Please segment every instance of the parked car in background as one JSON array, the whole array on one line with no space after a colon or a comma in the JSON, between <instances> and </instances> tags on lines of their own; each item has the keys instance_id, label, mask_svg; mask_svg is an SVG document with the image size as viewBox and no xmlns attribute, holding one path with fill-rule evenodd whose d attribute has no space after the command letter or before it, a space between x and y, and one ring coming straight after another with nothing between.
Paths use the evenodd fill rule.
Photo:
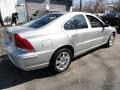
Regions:
<instances>
[{"instance_id":1,"label":"parked car in background","mask_svg":"<svg viewBox=\"0 0 120 90\"><path fill-rule=\"evenodd\" d=\"M112 26L119 26L120 28L120 12L111 12L113 13L108 13L102 16L102 20L105 22L106 22Z\"/></svg>"},{"instance_id":2,"label":"parked car in background","mask_svg":"<svg viewBox=\"0 0 120 90\"><path fill-rule=\"evenodd\" d=\"M33 70L42 68L50 66L52 69L59 73L65 71L69 66L72 60L72 58L77 56L94 48L98 47L102 45L105 45L109 47L113 45L114 39L115 39L116 31L113 27L108 26L96 16L88 13L78 12L70 12L68 13L63 14L57 13L49 14L35 20L29 22L23 25L10 28L6 31L6 36L7 38L5 43L7 50L8 55L12 62L18 67L24 70Z\"/></svg>"}]
</instances>

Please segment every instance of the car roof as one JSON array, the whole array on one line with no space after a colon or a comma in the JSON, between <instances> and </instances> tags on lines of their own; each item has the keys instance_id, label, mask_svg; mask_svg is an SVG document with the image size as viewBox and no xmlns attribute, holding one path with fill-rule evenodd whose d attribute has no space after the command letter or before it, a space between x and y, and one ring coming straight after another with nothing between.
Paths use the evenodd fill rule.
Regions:
<instances>
[{"instance_id":1,"label":"car roof","mask_svg":"<svg viewBox=\"0 0 120 90\"><path fill-rule=\"evenodd\" d=\"M82 15L88 15L92 16L97 17L97 16L91 13L83 12L56 12L52 13L49 14L64 14L62 15L65 20L65 16L66 18L69 17L81 14Z\"/></svg>"},{"instance_id":2,"label":"car roof","mask_svg":"<svg viewBox=\"0 0 120 90\"><path fill-rule=\"evenodd\" d=\"M65 14L75 15L80 14L84 15L88 15L96 17L97 16L91 13L83 12L68 12Z\"/></svg>"},{"instance_id":3,"label":"car roof","mask_svg":"<svg viewBox=\"0 0 120 90\"><path fill-rule=\"evenodd\" d=\"M93 14L85 12L52 12L49 14L64 14L62 15L67 14L89 14L93 15Z\"/></svg>"}]
</instances>

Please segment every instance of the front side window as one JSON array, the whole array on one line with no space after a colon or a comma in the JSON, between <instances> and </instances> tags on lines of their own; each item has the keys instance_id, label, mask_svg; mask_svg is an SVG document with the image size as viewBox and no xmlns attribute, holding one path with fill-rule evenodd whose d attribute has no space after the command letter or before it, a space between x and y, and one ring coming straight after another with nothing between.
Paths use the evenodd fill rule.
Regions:
<instances>
[{"instance_id":1,"label":"front side window","mask_svg":"<svg viewBox=\"0 0 120 90\"><path fill-rule=\"evenodd\" d=\"M87 16L87 17L89 21L92 28L102 27L103 26L101 21L100 21L96 18L92 16L88 15Z\"/></svg>"},{"instance_id":2,"label":"front side window","mask_svg":"<svg viewBox=\"0 0 120 90\"><path fill-rule=\"evenodd\" d=\"M83 15L77 15L73 17L64 24L64 29L68 30L81 29L88 28L88 27L87 23Z\"/></svg>"}]
</instances>

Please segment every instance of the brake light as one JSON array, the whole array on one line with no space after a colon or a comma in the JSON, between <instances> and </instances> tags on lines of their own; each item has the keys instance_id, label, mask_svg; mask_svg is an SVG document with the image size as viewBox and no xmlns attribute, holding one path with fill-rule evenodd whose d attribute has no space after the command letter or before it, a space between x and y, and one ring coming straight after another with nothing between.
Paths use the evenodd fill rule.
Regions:
<instances>
[{"instance_id":1,"label":"brake light","mask_svg":"<svg viewBox=\"0 0 120 90\"><path fill-rule=\"evenodd\" d=\"M30 42L27 40L19 36L21 35L18 34L14 34L15 42L16 47L27 50L29 52L33 52L34 50L34 49Z\"/></svg>"}]
</instances>

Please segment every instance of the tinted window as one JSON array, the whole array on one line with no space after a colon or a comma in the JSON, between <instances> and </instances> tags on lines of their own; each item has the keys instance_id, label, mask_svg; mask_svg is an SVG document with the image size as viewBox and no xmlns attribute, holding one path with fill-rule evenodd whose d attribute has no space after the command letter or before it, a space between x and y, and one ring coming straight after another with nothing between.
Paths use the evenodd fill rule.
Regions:
<instances>
[{"instance_id":1,"label":"tinted window","mask_svg":"<svg viewBox=\"0 0 120 90\"><path fill-rule=\"evenodd\" d=\"M96 27L102 27L102 22L100 21L96 18L92 16L87 15L87 17L91 25L91 27L95 28Z\"/></svg>"},{"instance_id":2,"label":"tinted window","mask_svg":"<svg viewBox=\"0 0 120 90\"><path fill-rule=\"evenodd\" d=\"M25 26L33 28L39 28L49 23L62 15L63 14L49 14L47 15L46 15L42 17L35 20L29 22L22 26Z\"/></svg>"},{"instance_id":3,"label":"tinted window","mask_svg":"<svg viewBox=\"0 0 120 90\"><path fill-rule=\"evenodd\" d=\"M77 15L73 17L65 23L64 28L67 30L79 29L88 28L87 23L83 15Z\"/></svg>"}]
</instances>

